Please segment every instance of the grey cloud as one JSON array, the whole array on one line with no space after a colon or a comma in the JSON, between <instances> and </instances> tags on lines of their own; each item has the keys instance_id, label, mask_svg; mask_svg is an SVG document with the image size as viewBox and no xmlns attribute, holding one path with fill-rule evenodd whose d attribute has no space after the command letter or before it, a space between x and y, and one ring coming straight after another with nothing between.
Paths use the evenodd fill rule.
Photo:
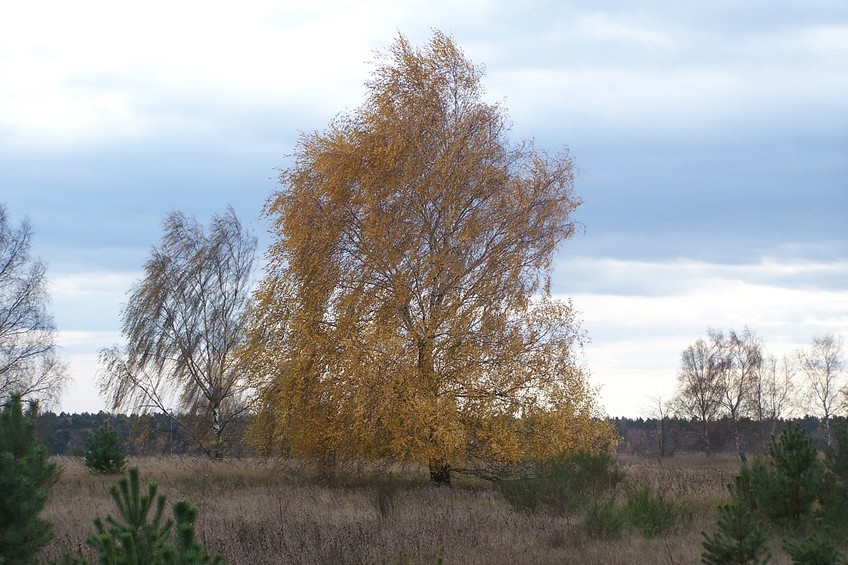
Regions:
<instances>
[{"instance_id":1,"label":"grey cloud","mask_svg":"<svg viewBox=\"0 0 848 565\"><path fill-rule=\"evenodd\" d=\"M262 236L266 230L265 223L259 218L264 202L276 187L275 168L282 164L284 158L275 145L251 153L215 140L171 139L149 143L125 144L78 153L17 155L11 156L0 153L0 166L10 172L4 179L4 201L16 217L30 216L35 230L34 251L49 264L61 268L100 269L99 264L121 269L137 269L161 235L161 219L172 210L183 210L201 219L222 211L231 204L244 223Z\"/></svg>"}]
</instances>

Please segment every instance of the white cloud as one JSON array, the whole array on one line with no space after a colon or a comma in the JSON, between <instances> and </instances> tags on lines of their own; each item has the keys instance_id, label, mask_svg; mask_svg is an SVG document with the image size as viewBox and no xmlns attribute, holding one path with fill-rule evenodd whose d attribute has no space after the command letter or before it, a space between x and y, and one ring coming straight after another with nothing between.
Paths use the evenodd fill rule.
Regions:
<instances>
[{"instance_id":1,"label":"white cloud","mask_svg":"<svg viewBox=\"0 0 848 565\"><path fill-rule=\"evenodd\" d=\"M56 342L63 358L68 364L68 371L70 378L69 384L60 400L58 410L71 413L94 412L107 409L105 401L100 397L96 379L101 367L99 363L99 351L103 348L119 342L121 338L120 333L116 331L72 331L58 331Z\"/></svg>"},{"instance_id":2,"label":"white cloud","mask_svg":"<svg viewBox=\"0 0 848 565\"><path fill-rule=\"evenodd\" d=\"M508 97L513 114L522 118L556 115L561 122L579 118L618 129L648 125L658 130L710 125L751 115L764 124L777 112L805 106L837 106L833 96L848 87L845 71L848 28L838 24L798 26L748 34L713 26L702 30L679 14L669 17L646 10L601 11L575 6L538 5L514 6L490 2L428 2L409 5L377 0L366 4L334 1L303 3L256 0L239 4L153 1L138 5L90 0L73 3L36 0L9 5L0 23L0 77L5 77L0 99L0 140L6 145L60 145L138 139L178 129L208 133L216 121L246 114L264 115L281 109L321 116L317 128L335 113L359 105L375 49L386 48L399 30L416 42L425 40L433 26L457 34L461 45L466 34L475 53L485 54L495 98Z\"/></svg>"},{"instance_id":3,"label":"white cloud","mask_svg":"<svg viewBox=\"0 0 848 565\"><path fill-rule=\"evenodd\" d=\"M570 295L582 315L585 327L592 341L586 348L587 365L593 375L593 382L602 386L602 401L610 415L638 416L652 395L670 396L674 389L680 354L684 348L705 335L708 328L737 330L747 326L763 338L767 350L780 356L808 343L814 335L826 333L848 336L848 267L846 262L826 264L765 262L752 265L713 265L695 262L659 263L581 260L580 268L589 282L595 276L601 281L612 279L628 280L637 288L651 280L669 287L659 294L629 293L624 285L618 294L601 282L598 291L592 293L587 282L582 291ZM841 275L842 285L785 284L786 275L809 281L823 274L834 276Z\"/></svg>"},{"instance_id":4,"label":"white cloud","mask_svg":"<svg viewBox=\"0 0 848 565\"><path fill-rule=\"evenodd\" d=\"M577 18L573 33L597 41L621 41L627 44L635 44L641 46L656 47L668 49L675 46L676 40L669 31L653 26L649 26L640 22L634 22L620 16L614 17L609 14L601 12L594 12Z\"/></svg>"},{"instance_id":5,"label":"white cloud","mask_svg":"<svg viewBox=\"0 0 848 565\"><path fill-rule=\"evenodd\" d=\"M578 11L540 22L541 29L533 36L519 32L504 39L500 51L490 51L490 89L497 98L507 98L513 115L521 122L554 123L572 135L620 135L639 142L667 135L707 138L716 135L749 136L787 126L804 131L843 130L848 116L839 93L848 90L848 25L795 22L791 25L710 21L701 21L680 13L670 16L635 4L632 11L583 12ZM735 14L739 17L757 18L755 14Z\"/></svg>"},{"instance_id":6,"label":"white cloud","mask_svg":"<svg viewBox=\"0 0 848 565\"><path fill-rule=\"evenodd\" d=\"M64 350L69 352L78 351L90 351L95 348L100 348L105 344L109 344L120 339L120 334L113 332L99 332L76 330L67 330L65 331L58 331L56 337L56 344Z\"/></svg>"},{"instance_id":7,"label":"white cloud","mask_svg":"<svg viewBox=\"0 0 848 565\"><path fill-rule=\"evenodd\" d=\"M66 356L68 363L71 380L60 401L59 411L70 413L79 413L86 412L95 413L108 408L104 399L100 397L96 379L100 368L97 353L80 353Z\"/></svg>"},{"instance_id":8,"label":"white cloud","mask_svg":"<svg viewBox=\"0 0 848 565\"><path fill-rule=\"evenodd\" d=\"M710 118L710 114L725 106L739 88L737 78L722 69L671 69L650 71L618 68L566 68L562 69L516 69L491 74L497 91L510 92L509 99L513 113L537 112L539 107L585 120L589 116L594 124L613 125L623 129L652 122L659 128L691 126L688 119L686 124L675 124L674 119L694 118L693 114L699 114L704 123ZM521 83L520 90L510 86Z\"/></svg>"},{"instance_id":9,"label":"white cloud","mask_svg":"<svg viewBox=\"0 0 848 565\"><path fill-rule=\"evenodd\" d=\"M100 368L98 358L100 350L123 341L120 331L120 304L125 301L125 294L136 277L134 273L106 272L66 273L51 277L52 308L54 312L58 329L56 340L63 358L67 360L71 382L60 402L60 410L68 412L96 412L107 407L98 392L95 379Z\"/></svg>"},{"instance_id":10,"label":"white cloud","mask_svg":"<svg viewBox=\"0 0 848 565\"><path fill-rule=\"evenodd\" d=\"M846 60L848 56L848 25L830 24L801 27L796 29L757 36L750 41L751 47L764 57L772 58L777 54L788 59L793 62L802 62L823 67L827 66L843 68L847 65Z\"/></svg>"},{"instance_id":11,"label":"white cloud","mask_svg":"<svg viewBox=\"0 0 848 565\"><path fill-rule=\"evenodd\" d=\"M338 88L349 80L361 85L374 44L373 36L390 36L392 27L379 29L393 10L365 11L345 2L325 2L316 4L257 2L239 4L155 1L137 5L90 0L72 4L61 2L28 2L15 4L0 24L0 50L9 54L0 59L0 76L9 77L0 96L0 131L8 142L55 145L76 141L97 141L143 137L179 118L173 112L191 114L191 109L213 108L220 113L251 106L321 106L321 100L333 99L331 113L356 92L356 88Z\"/></svg>"},{"instance_id":12,"label":"white cloud","mask_svg":"<svg viewBox=\"0 0 848 565\"><path fill-rule=\"evenodd\" d=\"M102 304L104 300L113 301L123 298L134 282L140 277L140 273L130 272L85 272L83 273L61 273L50 277L51 294L55 300L75 300L91 298Z\"/></svg>"},{"instance_id":13,"label":"white cloud","mask_svg":"<svg viewBox=\"0 0 848 565\"><path fill-rule=\"evenodd\" d=\"M555 267L565 291L572 292L611 295L657 295L674 296L686 294L696 289L736 282L789 289L845 291L848 286L848 260L824 262L801 260L789 260L767 257L756 263L720 264L689 260L657 262L600 258L575 257L560 260Z\"/></svg>"}]
</instances>

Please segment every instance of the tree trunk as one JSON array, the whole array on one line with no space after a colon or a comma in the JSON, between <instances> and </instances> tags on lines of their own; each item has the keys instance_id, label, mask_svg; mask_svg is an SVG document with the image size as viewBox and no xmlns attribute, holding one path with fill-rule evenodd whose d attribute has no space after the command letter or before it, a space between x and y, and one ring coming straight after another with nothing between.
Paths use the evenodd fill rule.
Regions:
<instances>
[{"instance_id":1,"label":"tree trunk","mask_svg":"<svg viewBox=\"0 0 848 565\"><path fill-rule=\"evenodd\" d=\"M450 465L442 461L433 459L429 463L430 480L437 486L444 486L451 487L451 472Z\"/></svg>"},{"instance_id":2,"label":"tree trunk","mask_svg":"<svg viewBox=\"0 0 848 565\"><path fill-rule=\"evenodd\" d=\"M418 341L418 352L417 367L419 371L419 377L426 388L432 396L434 411L438 403L438 395L436 391L433 347L434 347L432 338L423 338ZM429 459L429 469L431 482L439 486L451 486L450 465L437 455ZM436 436L435 430L430 426L428 440L432 445ZM436 453L440 452L437 448Z\"/></svg>"},{"instance_id":3,"label":"tree trunk","mask_svg":"<svg viewBox=\"0 0 848 565\"><path fill-rule=\"evenodd\" d=\"M708 424L706 420L702 420L702 428L701 432L704 449L706 455L708 456L712 455L712 451L710 442Z\"/></svg>"},{"instance_id":4,"label":"tree trunk","mask_svg":"<svg viewBox=\"0 0 848 565\"><path fill-rule=\"evenodd\" d=\"M832 445L832 438L829 414L825 414L824 418L822 420L823 425L825 432L826 442L826 446L831 449Z\"/></svg>"},{"instance_id":5,"label":"tree trunk","mask_svg":"<svg viewBox=\"0 0 848 565\"><path fill-rule=\"evenodd\" d=\"M214 443L212 451L212 457L215 459L223 459L223 424L219 407L216 405L211 408L212 416L212 425L214 437L213 439Z\"/></svg>"},{"instance_id":6,"label":"tree trunk","mask_svg":"<svg viewBox=\"0 0 848 565\"><path fill-rule=\"evenodd\" d=\"M738 427L738 421L735 419L733 419L733 433L736 449L742 463L746 463L747 459L746 455L743 449L742 450L741 440Z\"/></svg>"}]
</instances>

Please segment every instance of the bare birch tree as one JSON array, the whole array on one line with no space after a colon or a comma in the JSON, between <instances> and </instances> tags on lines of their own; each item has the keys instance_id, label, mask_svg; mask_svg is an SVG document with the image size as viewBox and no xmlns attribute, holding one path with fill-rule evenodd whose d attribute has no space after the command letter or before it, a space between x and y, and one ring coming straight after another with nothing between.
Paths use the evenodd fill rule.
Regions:
<instances>
[{"instance_id":1,"label":"bare birch tree","mask_svg":"<svg viewBox=\"0 0 848 565\"><path fill-rule=\"evenodd\" d=\"M19 393L24 397L38 399L48 405L55 403L59 398L68 378L66 366L59 358L55 342L56 330L53 318L48 309L49 303L45 264L30 256L32 228L26 220L15 230L10 224L5 206L0 205L0 400L7 399L13 393Z\"/></svg>"},{"instance_id":2,"label":"bare birch tree","mask_svg":"<svg viewBox=\"0 0 848 565\"><path fill-rule=\"evenodd\" d=\"M673 400L676 412L683 417L694 419L700 424L700 433L705 452L711 454L710 430L712 422L716 419L721 409L722 389L721 375L717 365L717 360L711 346L705 341L700 339L688 347L681 353L681 366L678 376L678 386Z\"/></svg>"},{"instance_id":3,"label":"bare birch tree","mask_svg":"<svg viewBox=\"0 0 848 565\"><path fill-rule=\"evenodd\" d=\"M798 389L795 379L794 363L785 356L781 362L773 355L764 356L763 362L755 374L749 390L748 411L749 415L758 423L763 449L767 450L771 437L775 434L778 422L789 415L797 402L797 395Z\"/></svg>"},{"instance_id":4,"label":"bare birch tree","mask_svg":"<svg viewBox=\"0 0 848 565\"><path fill-rule=\"evenodd\" d=\"M673 406L672 401L665 399L661 394L649 397L651 404L647 417L651 420L652 426L652 433L655 444L657 448L658 455L662 458L673 454L675 436L673 428L672 416Z\"/></svg>"},{"instance_id":5,"label":"bare birch tree","mask_svg":"<svg viewBox=\"0 0 848 565\"><path fill-rule=\"evenodd\" d=\"M710 453L709 427L712 421L723 414L732 420L735 446L742 462L746 459L739 432L739 420L747 414L752 384L762 363L762 346L760 338L746 328L741 332L730 331L727 335L720 331L712 329L708 331L708 341L700 339L683 352L675 401L676 411L682 416L697 420L701 425L701 433L706 452Z\"/></svg>"},{"instance_id":6,"label":"bare birch tree","mask_svg":"<svg viewBox=\"0 0 848 565\"><path fill-rule=\"evenodd\" d=\"M844 410L848 396L845 379L846 375L846 365L843 353L843 340L830 333L814 337L810 346L796 350L795 357L800 371L804 376L807 386L807 405L819 418L826 433L828 447L832 443L831 420L839 411Z\"/></svg>"},{"instance_id":7,"label":"bare birch tree","mask_svg":"<svg viewBox=\"0 0 848 565\"><path fill-rule=\"evenodd\" d=\"M747 414L751 388L762 363L762 340L746 327L741 333L731 330L726 337L722 332L714 330L709 331L717 367L719 371L722 390L721 403L732 422L735 447L741 461L745 462L747 458L741 440L739 429L740 419Z\"/></svg>"},{"instance_id":8,"label":"bare birch tree","mask_svg":"<svg viewBox=\"0 0 848 565\"><path fill-rule=\"evenodd\" d=\"M122 331L127 340L126 348L114 346L101 352L101 362L106 369L100 373L101 392L109 398L113 409L156 410L166 413L192 436L198 446L210 456L221 457L226 428L243 409L243 368L234 353L243 341L242 321L250 300L252 269L256 246L256 239L244 230L231 208L224 215L214 217L208 231L180 212L171 213L165 221L162 241L144 267L144 277L134 285L123 313Z\"/></svg>"}]
</instances>

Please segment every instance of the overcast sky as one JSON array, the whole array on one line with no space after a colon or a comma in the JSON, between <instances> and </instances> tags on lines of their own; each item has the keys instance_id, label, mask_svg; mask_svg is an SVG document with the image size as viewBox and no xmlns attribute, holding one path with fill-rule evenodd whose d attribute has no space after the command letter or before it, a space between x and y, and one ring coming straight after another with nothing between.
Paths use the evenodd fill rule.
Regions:
<instances>
[{"instance_id":1,"label":"overcast sky","mask_svg":"<svg viewBox=\"0 0 848 565\"><path fill-rule=\"evenodd\" d=\"M750 326L778 356L827 331L848 338L848 6L845 0L714 2L422 1L305 2L249 0L234 2L153 0L145 2L27 0L0 7L0 196L15 224L27 216L35 226L34 253L47 263L59 340L74 380L59 409L72 412L104 410L94 385L98 350L120 341L120 307L162 231L160 222L169 211L181 210L205 222L228 205L258 234L262 251L269 241L260 212L301 131L322 130L337 113L353 110L362 102L375 51L388 47L400 32L420 46L436 28L452 35L471 60L486 67L486 97L509 110L515 140L531 138L552 153L568 146L580 170L575 189L585 202L575 215L586 230L562 246L556 260L553 292L573 299L591 339L584 357L609 415L644 415L651 395L672 395L681 351L713 327L728 330Z\"/></svg>"}]
</instances>

